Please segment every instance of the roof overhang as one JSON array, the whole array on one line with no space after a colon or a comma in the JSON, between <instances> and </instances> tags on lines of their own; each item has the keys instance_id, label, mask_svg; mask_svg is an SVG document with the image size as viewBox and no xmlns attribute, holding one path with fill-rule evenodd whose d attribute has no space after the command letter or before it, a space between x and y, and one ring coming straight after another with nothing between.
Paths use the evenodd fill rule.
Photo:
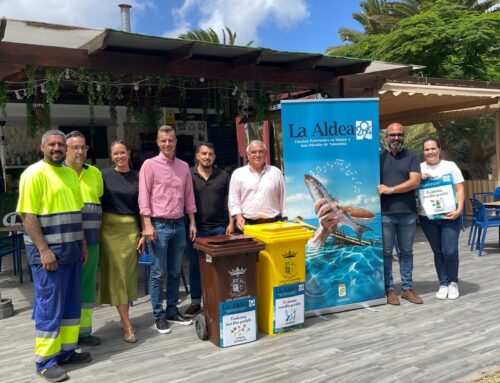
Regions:
<instances>
[{"instance_id":1,"label":"roof overhang","mask_svg":"<svg viewBox=\"0 0 500 383\"><path fill-rule=\"evenodd\" d=\"M456 119L468 116L495 112L499 110L500 94L500 84L483 83L486 87L465 87L466 81L461 81L459 86L450 86L414 83L397 83L389 82L384 84L377 92L380 99L380 120L381 126L385 126L392 122L399 122L405 125L409 125L444 120Z\"/></svg>"},{"instance_id":2,"label":"roof overhang","mask_svg":"<svg viewBox=\"0 0 500 383\"><path fill-rule=\"evenodd\" d=\"M97 70L127 75L165 75L198 78L247 81L283 84L292 84L313 89L335 81L340 76L363 72L370 64L370 60L363 60L304 53L274 51L269 49L234 46L143 35L113 30L92 29L79 27L7 19L2 19L0 28L0 56L0 79L4 79L24 66L32 66Z\"/></svg>"}]
</instances>

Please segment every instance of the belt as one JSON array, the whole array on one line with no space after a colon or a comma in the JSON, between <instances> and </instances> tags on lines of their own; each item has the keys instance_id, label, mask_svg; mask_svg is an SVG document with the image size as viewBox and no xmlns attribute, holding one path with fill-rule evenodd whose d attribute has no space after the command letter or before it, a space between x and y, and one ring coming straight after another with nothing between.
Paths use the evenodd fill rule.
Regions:
<instances>
[{"instance_id":1,"label":"belt","mask_svg":"<svg viewBox=\"0 0 500 383\"><path fill-rule=\"evenodd\" d=\"M184 220L184 217L176 218L171 219L171 218L153 217L151 217L151 221L158 222L158 223L171 224L180 222Z\"/></svg>"},{"instance_id":2,"label":"belt","mask_svg":"<svg viewBox=\"0 0 500 383\"><path fill-rule=\"evenodd\" d=\"M251 225L256 224L271 223L276 222L281 220L281 215L280 215L270 218L265 218L251 219L244 217L245 221L245 224L247 224Z\"/></svg>"}]
</instances>

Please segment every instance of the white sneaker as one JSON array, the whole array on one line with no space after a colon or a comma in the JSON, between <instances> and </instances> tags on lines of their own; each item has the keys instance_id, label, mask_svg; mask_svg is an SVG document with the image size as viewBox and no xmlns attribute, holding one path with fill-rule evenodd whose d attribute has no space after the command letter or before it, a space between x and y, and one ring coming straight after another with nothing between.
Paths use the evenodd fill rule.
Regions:
<instances>
[{"instance_id":1,"label":"white sneaker","mask_svg":"<svg viewBox=\"0 0 500 383\"><path fill-rule=\"evenodd\" d=\"M448 299L449 299L453 300L458 298L459 297L459 293L458 284L455 282L451 282L449 286L448 287Z\"/></svg>"},{"instance_id":2,"label":"white sneaker","mask_svg":"<svg viewBox=\"0 0 500 383\"><path fill-rule=\"evenodd\" d=\"M448 286L444 285L441 285L437 293L436 294L436 298L442 300L446 299L447 298L449 293L449 289Z\"/></svg>"}]
</instances>

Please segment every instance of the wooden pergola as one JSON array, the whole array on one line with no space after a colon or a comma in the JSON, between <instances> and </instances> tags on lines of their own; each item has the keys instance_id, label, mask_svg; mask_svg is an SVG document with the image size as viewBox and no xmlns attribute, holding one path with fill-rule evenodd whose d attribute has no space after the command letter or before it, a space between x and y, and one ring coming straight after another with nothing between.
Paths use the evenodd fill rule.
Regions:
<instances>
[{"instance_id":1,"label":"wooden pergola","mask_svg":"<svg viewBox=\"0 0 500 383\"><path fill-rule=\"evenodd\" d=\"M96 71L103 71L130 78L137 76L167 75L200 80L195 91L189 93L187 98L190 105L199 108L203 98L203 91L211 80L231 80L254 84L274 84L291 86L297 98L321 92L333 98L358 97L380 97L380 127L396 120L405 124L411 124L452 119L467 115L497 112L497 147L500 148L500 119L498 115L500 95L500 83L492 83L408 77L418 67L305 53L281 52L268 49L223 45L143 35L112 30L102 30L26 21L1 19L0 24L0 80L6 80L10 90L15 90L17 84L26 80L26 70L30 67L85 69ZM65 89L57 102L63 104L85 104L85 100L70 87ZM166 106L177 105L178 89L169 89L163 95L162 101ZM9 102L20 103L11 91ZM269 119L276 119L278 111L270 113Z\"/></svg>"},{"instance_id":2,"label":"wooden pergola","mask_svg":"<svg viewBox=\"0 0 500 383\"><path fill-rule=\"evenodd\" d=\"M243 84L249 88L258 89L262 86L288 87L290 97L298 98L319 93L335 98L344 97L344 89L342 77L362 73L371 65L370 61L305 53L283 52L267 49L224 45L135 34L121 31L94 29L26 21L1 19L0 24L0 79L7 82L10 104L24 104L22 97L18 97L20 88L26 88L27 73L30 68L56 68L77 71L81 69L111 74L127 84L131 94L133 90L132 83L142 76L168 76L190 80L190 88L184 93L185 104L194 109L201 109L211 87L218 83ZM75 82L63 79L57 104L83 105L87 103L85 96L77 92ZM161 91L161 104L165 107L179 107L180 90L173 86ZM413 66L399 65L388 65L383 75L395 78L410 75ZM117 136L123 133L123 127L117 126ZM127 105L127 99L122 99L118 105ZM250 102L250 115L256 111ZM136 94L143 92L143 86Z\"/></svg>"},{"instance_id":3,"label":"wooden pergola","mask_svg":"<svg viewBox=\"0 0 500 383\"><path fill-rule=\"evenodd\" d=\"M371 61L326 56L321 54L282 52L266 49L223 45L143 35L111 30L100 30L24 21L1 19L0 24L0 80L7 80L12 83L26 80L25 70L31 66L41 67L82 69L111 72L118 75L131 76L141 76L166 75L197 79L232 80L253 83L284 84L293 86L297 89L323 91L333 97L342 97L342 87L339 81L339 77L363 72ZM412 71L412 66L404 66L404 74L408 75ZM63 98L59 102L72 102Z\"/></svg>"},{"instance_id":4,"label":"wooden pergola","mask_svg":"<svg viewBox=\"0 0 500 383\"><path fill-rule=\"evenodd\" d=\"M196 84L195 89L188 92L186 100L192 108L200 108L211 81L237 81L257 87L261 84L287 85L293 90L292 97L298 98L321 94L334 98L378 97L380 101L380 128L394 121L411 124L457 119L466 116L488 113L496 113L496 149L500 153L500 83L410 77L412 71L420 67L416 66L376 62L306 53L282 52L269 49L222 45L143 35L112 30L103 30L27 21L0 19L0 80L7 81L11 105L18 105L24 101L15 98L15 89L27 79L27 71L30 67L82 69L112 73L130 79L140 76L174 76L188 79ZM65 85L57 104L86 105L85 97L75 91L75 86ZM491 189L500 181L500 156L496 155L496 181L480 181L467 189L469 193ZM162 93L162 105L175 107L179 101L179 89L169 88ZM268 113L268 120L280 120L279 109ZM116 126L117 136L124 135L124 127Z\"/></svg>"}]
</instances>

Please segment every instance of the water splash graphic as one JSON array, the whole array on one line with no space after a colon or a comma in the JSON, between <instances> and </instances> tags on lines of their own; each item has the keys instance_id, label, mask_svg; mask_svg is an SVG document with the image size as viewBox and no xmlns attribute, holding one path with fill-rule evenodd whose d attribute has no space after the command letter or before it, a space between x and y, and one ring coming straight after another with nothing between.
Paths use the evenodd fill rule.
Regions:
<instances>
[{"instance_id":1,"label":"water splash graphic","mask_svg":"<svg viewBox=\"0 0 500 383\"><path fill-rule=\"evenodd\" d=\"M352 190L352 193L356 194L360 194L361 190L362 182L358 178L358 174L356 170L354 170L351 163L343 159L335 159L335 160L327 162L322 165L318 165L313 169L309 171L309 174L316 178L324 178L327 173L329 179L337 179L350 180L352 188L349 192ZM346 192L344 185L343 187L343 191Z\"/></svg>"}]
</instances>

